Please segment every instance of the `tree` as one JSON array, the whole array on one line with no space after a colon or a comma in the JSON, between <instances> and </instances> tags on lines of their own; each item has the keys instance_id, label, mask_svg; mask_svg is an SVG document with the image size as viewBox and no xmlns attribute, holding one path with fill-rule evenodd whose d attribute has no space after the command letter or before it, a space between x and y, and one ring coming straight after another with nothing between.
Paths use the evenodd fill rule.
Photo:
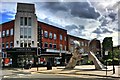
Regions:
<instances>
[{"instance_id":1,"label":"tree","mask_svg":"<svg viewBox=\"0 0 120 80\"><path fill-rule=\"evenodd\" d=\"M106 59L105 55L105 51L109 51L109 55L108 54L107 58L112 58L112 54L110 54L112 52L113 44L112 37L105 37L102 43L103 49L102 47L103 51L103 55L104 57L102 58Z\"/></svg>"}]
</instances>

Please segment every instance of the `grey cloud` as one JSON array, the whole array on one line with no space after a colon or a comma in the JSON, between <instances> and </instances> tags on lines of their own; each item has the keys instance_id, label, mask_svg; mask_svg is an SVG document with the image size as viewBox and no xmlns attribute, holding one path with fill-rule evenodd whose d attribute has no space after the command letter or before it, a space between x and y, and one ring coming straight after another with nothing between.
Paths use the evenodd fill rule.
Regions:
<instances>
[{"instance_id":1,"label":"grey cloud","mask_svg":"<svg viewBox=\"0 0 120 80\"><path fill-rule=\"evenodd\" d=\"M79 17L93 19L97 19L100 15L100 13L96 11L94 7L91 6L89 2L61 2L63 3L59 2L46 2L48 3L44 3L44 8L48 9L49 10L53 13L57 12L58 11L65 11L70 12L70 14L76 17Z\"/></svg>"},{"instance_id":2,"label":"grey cloud","mask_svg":"<svg viewBox=\"0 0 120 80\"><path fill-rule=\"evenodd\" d=\"M78 25L78 26L74 24L73 25L69 25L65 26L65 29L70 30L79 29L77 30L81 31L85 29L83 25Z\"/></svg>"},{"instance_id":3,"label":"grey cloud","mask_svg":"<svg viewBox=\"0 0 120 80\"><path fill-rule=\"evenodd\" d=\"M116 17L117 14L112 12L108 15L112 20L113 21L115 21Z\"/></svg>"},{"instance_id":4,"label":"grey cloud","mask_svg":"<svg viewBox=\"0 0 120 80\"><path fill-rule=\"evenodd\" d=\"M101 34L108 33L112 33L114 32L109 30L106 28L98 28L91 33Z\"/></svg>"},{"instance_id":5,"label":"grey cloud","mask_svg":"<svg viewBox=\"0 0 120 80\"><path fill-rule=\"evenodd\" d=\"M70 30L72 30L78 28L77 26L73 24L74 25L69 25L65 26L65 29Z\"/></svg>"}]
</instances>

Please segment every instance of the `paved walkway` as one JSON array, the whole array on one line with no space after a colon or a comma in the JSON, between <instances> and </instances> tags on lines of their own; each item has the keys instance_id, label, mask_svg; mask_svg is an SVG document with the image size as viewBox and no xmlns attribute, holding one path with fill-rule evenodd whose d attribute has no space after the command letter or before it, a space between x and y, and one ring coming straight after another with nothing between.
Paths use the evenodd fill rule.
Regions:
<instances>
[{"instance_id":1,"label":"paved walkway","mask_svg":"<svg viewBox=\"0 0 120 80\"><path fill-rule=\"evenodd\" d=\"M46 74L52 74L61 75L70 76L77 77L92 78L107 78L105 77L111 78L115 78L120 80L120 66L115 66L115 74L111 74L113 73L112 68L112 66L108 66L109 71L108 69L107 73L107 77L106 74L106 70L95 70L95 66L93 65L79 65L81 66L77 66L73 69L72 70L64 69L66 67L60 66L56 67L52 67L52 70L47 70L47 68L45 67L39 67L37 72L37 68L26 69L22 70L24 72L30 72L32 74L41 74L39 73ZM18 71L21 71L21 70L22 69L18 69Z\"/></svg>"}]
</instances>

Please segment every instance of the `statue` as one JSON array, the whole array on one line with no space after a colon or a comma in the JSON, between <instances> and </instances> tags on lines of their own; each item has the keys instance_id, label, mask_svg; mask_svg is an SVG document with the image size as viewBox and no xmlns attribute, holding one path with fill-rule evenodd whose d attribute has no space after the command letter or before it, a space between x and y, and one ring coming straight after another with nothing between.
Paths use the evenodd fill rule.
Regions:
<instances>
[{"instance_id":1,"label":"statue","mask_svg":"<svg viewBox=\"0 0 120 80\"><path fill-rule=\"evenodd\" d=\"M77 61L81 60L82 53L80 49L80 43L77 41L73 41L74 48L73 55L70 60L68 64L65 66L65 69L72 69L76 66L77 62ZM105 69L105 66L99 61L95 55L93 50L92 47L93 41L97 39L92 39L94 40L89 41L89 53L88 54L89 60L93 61L94 65L95 65L95 69L100 70L101 69Z\"/></svg>"}]
</instances>

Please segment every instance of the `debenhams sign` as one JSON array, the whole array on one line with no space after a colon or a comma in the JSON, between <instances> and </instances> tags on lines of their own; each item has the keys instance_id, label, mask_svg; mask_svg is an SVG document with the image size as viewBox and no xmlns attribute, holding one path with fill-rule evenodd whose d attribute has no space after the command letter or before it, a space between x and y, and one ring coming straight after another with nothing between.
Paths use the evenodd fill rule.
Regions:
<instances>
[{"instance_id":1,"label":"debenhams sign","mask_svg":"<svg viewBox=\"0 0 120 80\"><path fill-rule=\"evenodd\" d=\"M36 52L37 50L37 48L13 48L9 49L6 49L7 52Z\"/></svg>"}]
</instances>

